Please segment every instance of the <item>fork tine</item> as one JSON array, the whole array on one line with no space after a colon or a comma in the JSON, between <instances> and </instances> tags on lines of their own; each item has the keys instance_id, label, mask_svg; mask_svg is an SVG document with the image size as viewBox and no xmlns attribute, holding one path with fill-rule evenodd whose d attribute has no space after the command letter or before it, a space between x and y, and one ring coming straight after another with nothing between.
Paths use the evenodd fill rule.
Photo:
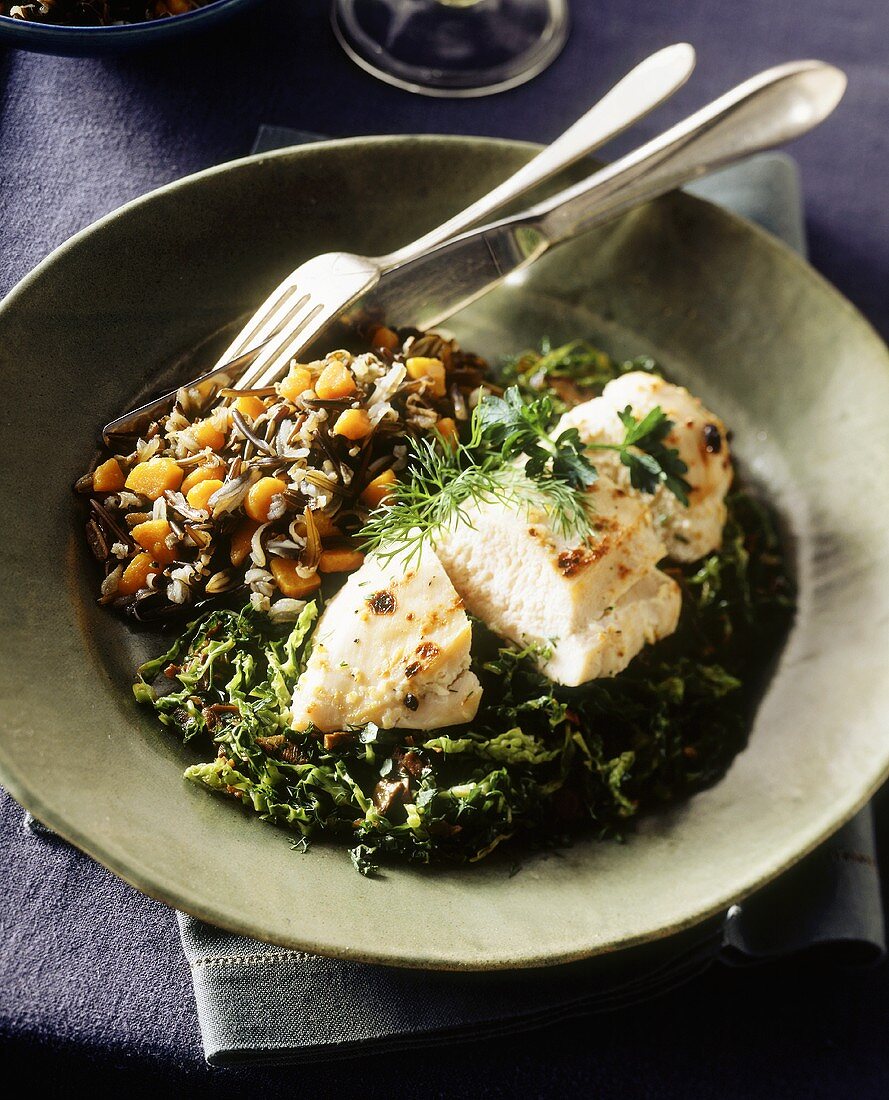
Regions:
<instances>
[{"instance_id":1,"label":"fork tine","mask_svg":"<svg viewBox=\"0 0 889 1100\"><path fill-rule=\"evenodd\" d=\"M301 292L295 287L291 294L275 312L270 315L262 326L256 331L254 339L250 342L249 346L261 349L287 325L293 321L304 311L310 300L310 293Z\"/></svg>"},{"instance_id":2,"label":"fork tine","mask_svg":"<svg viewBox=\"0 0 889 1100\"><path fill-rule=\"evenodd\" d=\"M303 307L305 294L299 295L299 268L281 284L268 297L251 317L218 361L218 367L237 358L249 349L257 348L267 341L289 318L293 312Z\"/></svg>"},{"instance_id":3,"label":"fork tine","mask_svg":"<svg viewBox=\"0 0 889 1100\"><path fill-rule=\"evenodd\" d=\"M104 427L102 433L105 443L111 447L114 437L128 436L139 430L139 426L158 413L173 401L182 389L199 388L221 383L225 384L240 378L244 369L255 357L259 351L259 347L253 347L233 359L218 365L209 372L132 409L108 422Z\"/></svg>"},{"instance_id":4,"label":"fork tine","mask_svg":"<svg viewBox=\"0 0 889 1100\"><path fill-rule=\"evenodd\" d=\"M319 334L329 323L336 313L320 304L309 312L299 330L293 334L293 338L260 374L258 367L255 373L256 380L254 384L258 387L270 386L280 379L289 367L289 363L314 341Z\"/></svg>"},{"instance_id":5,"label":"fork tine","mask_svg":"<svg viewBox=\"0 0 889 1100\"><path fill-rule=\"evenodd\" d=\"M240 384L245 388L257 388L270 385L285 371L291 359L304 345L306 341L304 330L322 315L328 312L323 301L312 304L310 298L307 294L302 310L292 316L262 348L259 354L242 376Z\"/></svg>"},{"instance_id":6,"label":"fork tine","mask_svg":"<svg viewBox=\"0 0 889 1100\"><path fill-rule=\"evenodd\" d=\"M264 313L268 301L262 305L266 323L258 329L250 322L230 347L237 347L248 330L260 337L262 342L257 342L230 359L227 352L210 372L185 384L183 388L197 388L236 383L243 389L254 388L255 380L263 371L256 372L251 366L267 349L272 352L284 355L307 324L317 318L324 308L319 302L307 314L305 309L312 297L304 292L295 302L287 298L275 313L270 316ZM179 387L110 421L103 429L103 439L110 445L113 437L131 434L140 423L148 419L166 405L183 387ZM292 275L288 292L292 298L296 285ZM305 337L294 349L295 354L305 342ZM284 298L274 293L271 298ZM273 343L268 342L277 335Z\"/></svg>"},{"instance_id":7,"label":"fork tine","mask_svg":"<svg viewBox=\"0 0 889 1100\"><path fill-rule=\"evenodd\" d=\"M257 345L262 342L256 337L268 320L279 308L284 299L289 296L291 288L283 283L277 287L251 316L243 327L218 360L217 366L235 359L247 349Z\"/></svg>"}]
</instances>

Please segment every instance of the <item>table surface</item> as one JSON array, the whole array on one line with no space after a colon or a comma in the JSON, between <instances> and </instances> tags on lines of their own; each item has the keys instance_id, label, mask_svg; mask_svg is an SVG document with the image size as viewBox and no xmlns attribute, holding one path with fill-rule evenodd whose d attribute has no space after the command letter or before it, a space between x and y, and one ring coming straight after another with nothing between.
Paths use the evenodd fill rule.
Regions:
<instances>
[{"instance_id":1,"label":"table surface","mask_svg":"<svg viewBox=\"0 0 889 1100\"><path fill-rule=\"evenodd\" d=\"M851 77L847 96L834 118L791 148L802 168L812 262L887 334L889 330L889 219L885 211L889 109L889 11L884 0L688 0L680 6L657 0L573 0L573 37L553 67L527 86L486 100L446 101L421 98L381 85L353 67L336 47L326 20L326 0L269 0L249 18L183 45L104 60L54 58L0 51L0 163L4 186L0 214L0 294L72 233L123 202L185 174L246 153L261 122L335 135L398 132L466 133L545 141L551 139L638 59L668 42L687 39L699 50L698 72L672 102L607 151L615 154L754 72L790 58L817 57L839 64ZM22 836L20 844L47 843L46 882L28 882L15 875L17 844L2 853L5 902L1 923L5 973L16 981L0 994L0 1036L9 1065L22 1063L32 1084L65 1083L103 1071L138 1095L171 1084L197 1096L235 1093L249 1084L297 1084L310 1095L330 1095L359 1081L365 1095L478 1093L546 1096L573 1090L671 1096L885 1094L889 1063L884 1024L889 1014L889 966L862 973L833 971L816 958L748 971L713 970L684 988L643 1007L554 1027L529 1036L410 1055L408 1065L394 1066L392 1056L284 1071L209 1071L202 1061L190 982L171 911L143 898L63 845ZM878 835L889 853L889 798L877 798ZM100 959L82 947L102 921L108 947ZM33 896L44 890L48 902L38 921L25 927L17 915L34 911ZM13 816L19 809L4 797L0 812Z\"/></svg>"}]
</instances>

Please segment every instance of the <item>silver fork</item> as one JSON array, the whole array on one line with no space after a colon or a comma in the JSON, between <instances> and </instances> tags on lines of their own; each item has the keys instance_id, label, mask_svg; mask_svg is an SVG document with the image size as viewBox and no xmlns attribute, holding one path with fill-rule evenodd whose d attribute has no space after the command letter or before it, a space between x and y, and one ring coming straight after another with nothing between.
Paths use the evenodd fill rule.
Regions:
<instances>
[{"instance_id":1,"label":"silver fork","mask_svg":"<svg viewBox=\"0 0 889 1100\"><path fill-rule=\"evenodd\" d=\"M302 267L307 287L315 277L325 282L330 300L349 301L353 318L380 317L394 327L432 328L540 257L547 250L652 199L726 164L801 136L829 116L843 95L847 79L839 69L818 61L801 61L778 66L746 81L654 139L593 175L522 213L457 237L427 251L411 246L384 260L341 253L316 258ZM264 347L251 370L252 384L260 387L271 384L326 325L319 319L301 327L298 336L289 334L286 326Z\"/></svg>"},{"instance_id":2,"label":"silver fork","mask_svg":"<svg viewBox=\"0 0 889 1100\"><path fill-rule=\"evenodd\" d=\"M618 135L668 98L686 82L695 65L695 50L685 42L662 49L641 62L553 143L482 198L406 247L355 267L349 254L335 253L315 257L300 266L277 287L247 322L211 371L109 422L102 431L107 444L116 436L131 434L171 403L181 389L197 389L206 397L216 387L238 381L239 388L248 389L280 372L287 348L305 347L360 296L373 288L381 272L395 269L411 259L433 249L486 218Z\"/></svg>"}]
</instances>

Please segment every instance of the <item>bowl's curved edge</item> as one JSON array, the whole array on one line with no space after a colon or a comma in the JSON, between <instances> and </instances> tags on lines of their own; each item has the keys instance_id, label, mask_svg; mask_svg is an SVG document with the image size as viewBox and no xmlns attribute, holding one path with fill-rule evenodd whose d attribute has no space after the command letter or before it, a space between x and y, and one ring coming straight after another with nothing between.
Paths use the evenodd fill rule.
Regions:
<instances>
[{"instance_id":1,"label":"bowl's curved edge","mask_svg":"<svg viewBox=\"0 0 889 1100\"><path fill-rule=\"evenodd\" d=\"M8 291L0 301L0 309L12 303L16 295L23 290L60 256L89 235L126 213L178 189L236 168L278 159L299 158L310 155L320 147L335 149L373 145L383 146L405 142L438 143L460 146L472 145L527 150L530 156L542 149L541 144L528 141L482 137L474 135L400 134L396 135L371 135L342 138L327 138L236 158L178 178L125 203L83 227L54 249ZM889 366L889 351L881 335L861 312L831 283L793 249L761 227L707 199L681 191L681 201L692 206L700 205L718 213L719 217L745 230L782 256L800 275L830 294L834 301L886 351L887 366Z\"/></svg>"},{"instance_id":2,"label":"bowl's curved edge","mask_svg":"<svg viewBox=\"0 0 889 1100\"><path fill-rule=\"evenodd\" d=\"M686 918L629 938L601 943L571 952L472 958L412 957L379 951L369 954L351 950L339 944L284 937L270 928L256 927L223 910L195 906L192 901L140 874L116 856L111 849L79 834L42 802L39 793L0 766L0 781L13 797L38 820L144 894L227 931L293 949L365 963L396 966L404 968L455 971L506 970L564 964L660 940L700 924L769 883L824 842L862 809L889 776L889 759L882 770L838 811L823 815L810 829L806 842L778 856L767 869L754 876L736 890L716 898ZM241 166L273 159L309 155L321 145L351 146L409 141L473 144L534 151L540 147L531 143L473 137L430 135L384 135L319 142L241 158L180 178L118 208L79 231L52 252L0 300L0 308L7 308L62 255L111 221L133 209L192 183ZM762 229L704 199L683 194L682 202L702 205L759 238L765 246L776 251L805 278L830 295L853 323L859 324L880 349L889 372L889 350L876 330L844 296L796 253Z\"/></svg>"},{"instance_id":3,"label":"bowl's curved edge","mask_svg":"<svg viewBox=\"0 0 889 1100\"><path fill-rule=\"evenodd\" d=\"M23 50L60 56L98 56L141 48L191 34L234 16L239 12L257 4L261 0L213 0L202 7L170 18L106 26L84 26L31 22L0 15L0 41Z\"/></svg>"},{"instance_id":4,"label":"bowl's curved edge","mask_svg":"<svg viewBox=\"0 0 889 1100\"><path fill-rule=\"evenodd\" d=\"M571 952L465 959L413 956L379 951L371 953L347 949L340 945L282 936L269 929L254 927L227 912L197 906L174 891L166 890L149 878L144 878L124 863L83 837L60 820L29 791L21 793L0 773L4 788L35 818L59 836L101 864L135 889L153 899L232 934L241 935L280 947L365 964L391 966L406 969L454 972L475 972L532 969L569 964L663 940L704 923L766 886L816 849L862 810L889 776L888 764L883 773L873 784L839 819L833 820L805 846L738 890L722 896L687 918L642 934Z\"/></svg>"}]
</instances>

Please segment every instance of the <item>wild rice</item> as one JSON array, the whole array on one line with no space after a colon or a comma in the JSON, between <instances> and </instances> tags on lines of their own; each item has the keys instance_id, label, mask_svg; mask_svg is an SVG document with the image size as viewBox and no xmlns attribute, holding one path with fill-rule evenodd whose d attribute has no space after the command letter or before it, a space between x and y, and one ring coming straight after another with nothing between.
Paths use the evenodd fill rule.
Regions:
<instances>
[{"instance_id":1,"label":"wild rice","mask_svg":"<svg viewBox=\"0 0 889 1100\"><path fill-rule=\"evenodd\" d=\"M361 497L370 481L386 470L405 468L407 436L430 433L442 417L465 419L471 400L464 376L477 386L478 360L461 352L456 343L432 334L406 333L398 353L334 351L321 360L291 369L308 370L312 385L298 394L284 382L259 390L240 390L228 384L214 393L201 386L180 391L171 412L151 424L128 452L105 453L96 466L113 457L121 477L110 489L98 486L92 473L77 480L76 491L89 496L92 507L89 536L94 555L104 566L100 601L145 619L247 587L252 603L282 620L298 615L304 603L301 597L318 587L317 568L325 547L351 547L370 510ZM439 359L451 377L446 398L436 398L427 380L407 377L406 353ZM319 397L314 388L321 374L330 366L346 367L354 383L351 394ZM337 420L347 409L364 409L369 433L356 441L336 432ZM283 487L270 493L261 492L261 479L275 478ZM159 493L147 472L160 470Z\"/></svg>"}]
</instances>

